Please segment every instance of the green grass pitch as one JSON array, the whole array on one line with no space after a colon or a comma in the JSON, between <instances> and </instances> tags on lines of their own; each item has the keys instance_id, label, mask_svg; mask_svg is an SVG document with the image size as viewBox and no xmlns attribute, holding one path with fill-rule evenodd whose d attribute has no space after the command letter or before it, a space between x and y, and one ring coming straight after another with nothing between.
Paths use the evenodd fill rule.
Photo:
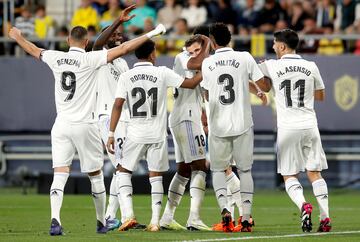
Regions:
<instances>
[{"instance_id":1,"label":"green grass pitch","mask_svg":"<svg viewBox=\"0 0 360 242\"><path fill-rule=\"evenodd\" d=\"M313 215L314 232L305 234L301 231L299 223L299 213L284 191L256 191L254 198L253 214L256 224L253 233L190 232L163 231L155 233L133 230L125 232L112 231L105 235L99 235L95 233L95 213L92 199L90 195L65 195L63 205L61 217L66 236L50 237L48 233L50 218L49 196L31 193L27 195L21 195L19 190L0 189L0 241L94 241L197 241L235 241L249 239L259 241L360 241L360 191L330 190L330 211L333 222L333 232L328 234L316 234L318 223L318 211L315 200L308 189L305 193L306 197L312 202L315 208ZM219 209L212 190L207 190L207 194L202 207L202 218L206 224L211 225L220 221ZM134 195L134 202L135 212L140 223L148 223L151 215L150 196L146 195ZM189 204L189 195L186 193L176 213L176 220L185 226L188 214ZM164 205L166 200L164 195Z\"/></svg>"}]
</instances>

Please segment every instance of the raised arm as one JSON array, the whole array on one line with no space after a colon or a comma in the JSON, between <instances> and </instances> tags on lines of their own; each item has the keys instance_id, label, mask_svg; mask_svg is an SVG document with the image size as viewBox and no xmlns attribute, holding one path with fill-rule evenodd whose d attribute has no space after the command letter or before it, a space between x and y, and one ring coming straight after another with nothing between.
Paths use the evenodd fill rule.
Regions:
<instances>
[{"instance_id":1,"label":"raised arm","mask_svg":"<svg viewBox=\"0 0 360 242\"><path fill-rule=\"evenodd\" d=\"M114 154L115 146L114 148L115 143L114 134L116 127L120 118L123 105L125 101L125 99L121 98L116 98L113 106L112 111L110 125L109 133L108 138L107 147L110 153L113 154Z\"/></svg>"},{"instance_id":2,"label":"raised arm","mask_svg":"<svg viewBox=\"0 0 360 242\"><path fill-rule=\"evenodd\" d=\"M159 24L155 29L151 31L146 34L126 42L121 44L121 45L116 47L109 50L107 56L107 61L110 62L115 59L121 56L125 55L129 53L137 48L149 39L150 39L155 36L163 34L166 32L166 28L163 24Z\"/></svg>"},{"instance_id":3,"label":"raised arm","mask_svg":"<svg viewBox=\"0 0 360 242\"><path fill-rule=\"evenodd\" d=\"M134 15L129 16L129 14L132 10L136 8L136 5L134 4L124 9L121 14L119 18L114 21L106 30L104 30L96 40L93 46L93 50L101 50L111 36L115 31L121 24L130 20L134 17L136 16Z\"/></svg>"},{"instance_id":4,"label":"raised arm","mask_svg":"<svg viewBox=\"0 0 360 242\"><path fill-rule=\"evenodd\" d=\"M40 59L40 56L42 49L38 47L34 44L27 40L23 37L21 32L18 28L14 27L12 27L9 32L9 37L17 42L24 50L26 52L34 57L38 59Z\"/></svg>"},{"instance_id":5,"label":"raised arm","mask_svg":"<svg viewBox=\"0 0 360 242\"><path fill-rule=\"evenodd\" d=\"M190 70L201 70L202 63L205 58L208 57L210 49L210 41L208 37L202 35L203 42L201 50L199 54L195 57L191 57L188 62L187 64L187 68Z\"/></svg>"}]
</instances>

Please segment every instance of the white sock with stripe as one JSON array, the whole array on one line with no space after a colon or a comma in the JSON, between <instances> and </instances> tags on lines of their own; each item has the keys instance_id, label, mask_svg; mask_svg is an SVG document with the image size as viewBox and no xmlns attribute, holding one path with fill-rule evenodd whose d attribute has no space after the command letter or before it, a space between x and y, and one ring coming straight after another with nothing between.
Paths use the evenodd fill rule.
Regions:
<instances>
[{"instance_id":1,"label":"white sock with stripe","mask_svg":"<svg viewBox=\"0 0 360 242\"><path fill-rule=\"evenodd\" d=\"M116 175L117 174L113 174L113 175L110 186L109 197L109 202L107 208L105 217L107 218L105 219L112 219L116 218L116 214L119 207L119 202L117 196L116 176Z\"/></svg>"},{"instance_id":2,"label":"white sock with stripe","mask_svg":"<svg viewBox=\"0 0 360 242\"><path fill-rule=\"evenodd\" d=\"M101 222L104 226L105 224L105 218L106 198L106 189L105 189L103 173L102 172L98 175L93 176L89 176L89 177L91 184L91 188L93 199L95 205L96 213L97 220Z\"/></svg>"},{"instance_id":3,"label":"white sock with stripe","mask_svg":"<svg viewBox=\"0 0 360 242\"><path fill-rule=\"evenodd\" d=\"M227 206L227 195L226 180L226 176L224 171L214 171L212 172L213 178L212 176L213 186L218 204L222 212L224 208L229 209Z\"/></svg>"},{"instance_id":4,"label":"white sock with stripe","mask_svg":"<svg viewBox=\"0 0 360 242\"><path fill-rule=\"evenodd\" d=\"M122 219L126 220L135 218L133 207L133 202L132 198L133 194L133 189L131 179L132 174L124 172L117 172L117 184L119 196L119 203L123 203L120 205L123 212L124 212L124 216L122 213Z\"/></svg>"},{"instance_id":5,"label":"white sock with stripe","mask_svg":"<svg viewBox=\"0 0 360 242\"><path fill-rule=\"evenodd\" d=\"M50 190L50 194L51 214L51 218L55 218L59 223L61 226L60 215L60 211L62 206L64 189L66 183L70 173L54 172L54 175L52 184Z\"/></svg>"},{"instance_id":6,"label":"white sock with stripe","mask_svg":"<svg viewBox=\"0 0 360 242\"><path fill-rule=\"evenodd\" d=\"M245 220L249 221L251 216L253 199L254 189L254 185L251 170L244 171L238 170L239 175L240 179L240 183L241 199L242 203L241 204L243 214L242 215L242 221L246 221Z\"/></svg>"},{"instance_id":7,"label":"white sock with stripe","mask_svg":"<svg viewBox=\"0 0 360 242\"><path fill-rule=\"evenodd\" d=\"M299 209L301 211L303 203L305 202L305 199L303 193L303 188L297 178L293 177L289 178L285 181L285 187L286 191L291 199L296 205Z\"/></svg>"},{"instance_id":8,"label":"white sock with stripe","mask_svg":"<svg viewBox=\"0 0 360 242\"><path fill-rule=\"evenodd\" d=\"M317 180L312 183L313 191L314 194L317 200L320 212L320 220L322 220L329 217L328 197L328 191L327 184L323 178Z\"/></svg>"},{"instance_id":9,"label":"white sock with stripe","mask_svg":"<svg viewBox=\"0 0 360 242\"><path fill-rule=\"evenodd\" d=\"M152 209L152 216L150 224L158 225L159 224L160 216L162 205L162 200L164 191L163 186L163 180L162 176L158 176L154 177L150 177L149 179L151 186Z\"/></svg>"},{"instance_id":10,"label":"white sock with stripe","mask_svg":"<svg viewBox=\"0 0 360 242\"><path fill-rule=\"evenodd\" d=\"M191 199L190 208L190 216L188 216L192 219L200 219L200 207L204 198L206 185L206 180L205 182L206 177L206 173L202 171L198 170L196 171L192 171L191 181L190 186L190 195Z\"/></svg>"}]
</instances>

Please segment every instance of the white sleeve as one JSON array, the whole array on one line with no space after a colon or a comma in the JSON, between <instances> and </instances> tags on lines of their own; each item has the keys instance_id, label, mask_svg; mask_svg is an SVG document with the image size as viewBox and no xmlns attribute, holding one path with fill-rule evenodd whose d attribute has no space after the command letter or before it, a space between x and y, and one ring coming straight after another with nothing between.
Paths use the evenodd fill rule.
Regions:
<instances>
[{"instance_id":1,"label":"white sleeve","mask_svg":"<svg viewBox=\"0 0 360 242\"><path fill-rule=\"evenodd\" d=\"M265 76L271 78L270 74L268 70L267 63L267 61L265 61L263 62L258 64L258 66L263 74Z\"/></svg>"},{"instance_id":2,"label":"white sleeve","mask_svg":"<svg viewBox=\"0 0 360 242\"><path fill-rule=\"evenodd\" d=\"M163 77L166 83L167 87L173 87L177 88L180 87L184 80L184 77L181 76L176 73L172 70L166 67L159 67L163 69Z\"/></svg>"},{"instance_id":3,"label":"white sleeve","mask_svg":"<svg viewBox=\"0 0 360 242\"><path fill-rule=\"evenodd\" d=\"M58 56L57 53L59 51L47 50L42 50L40 56L41 61L42 61L51 67L54 63L55 58Z\"/></svg>"},{"instance_id":4,"label":"white sleeve","mask_svg":"<svg viewBox=\"0 0 360 242\"><path fill-rule=\"evenodd\" d=\"M182 64L180 55L177 55L175 58L173 68L174 72L181 76L185 77L185 69L184 69Z\"/></svg>"},{"instance_id":5,"label":"white sleeve","mask_svg":"<svg viewBox=\"0 0 360 242\"><path fill-rule=\"evenodd\" d=\"M126 81L127 81L124 77L124 75L120 75L120 77L118 81L115 95L115 98L121 98L126 99Z\"/></svg>"},{"instance_id":6,"label":"white sleeve","mask_svg":"<svg viewBox=\"0 0 360 242\"><path fill-rule=\"evenodd\" d=\"M314 62L314 68L313 73L315 85L313 86L315 86L315 90L320 90L325 89L325 86L319 70L316 64Z\"/></svg>"},{"instance_id":7,"label":"white sleeve","mask_svg":"<svg viewBox=\"0 0 360 242\"><path fill-rule=\"evenodd\" d=\"M117 61L113 61L114 64L121 74L122 73L123 73L129 70L128 64L127 63L124 59L120 58L119 58L117 59L115 60Z\"/></svg>"},{"instance_id":8,"label":"white sleeve","mask_svg":"<svg viewBox=\"0 0 360 242\"><path fill-rule=\"evenodd\" d=\"M246 52L248 56L248 60L247 64L249 75L249 79L255 82L264 77L264 76L257 64L255 60L250 54L251 53Z\"/></svg>"},{"instance_id":9,"label":"white sleeve","mask_svg":"<svg viewBox=\"0 0 360 242\"><path fill-rule=\"evenodd\" d=\"M88 65L96 69L103 65L107 64L107 54L108 50L101 50L97 51L93 51L86 53L86 58Z\"/></svg>"},{"instance_id":10,"label":"white sleeve","mask_svg":"<svg viewBox=\"0 0 360 242\"><path fill-rule=\"evenodd\" d=\"M203 78L201 82L200 81L200 86L207 90L209 89L209 82L207 78L208 74L209 76L209 72L208 65L206 59L204 59L204 61L202 63L202 69L201 67L202 73L202 78Z\"/></svg>"}]
</instances>

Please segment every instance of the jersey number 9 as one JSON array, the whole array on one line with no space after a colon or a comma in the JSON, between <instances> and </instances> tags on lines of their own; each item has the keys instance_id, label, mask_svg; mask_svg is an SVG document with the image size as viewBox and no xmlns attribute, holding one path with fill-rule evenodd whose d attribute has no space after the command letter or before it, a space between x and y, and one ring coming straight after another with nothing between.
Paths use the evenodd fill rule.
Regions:
<instances>
[{"instance_id":1,"label":"jersey number 9","mask_svg":"<svg viewBox=\"0 0 360 242\"><path fill-rule=\"evenodd\" d=\"M65 99L64 101L66 102L71 100L73 98L76 88L76 77L74 73L69 71L64 71L61 76L61 86L64 91L69 92L69 93Z\"/></svg>"}]
</instances>

